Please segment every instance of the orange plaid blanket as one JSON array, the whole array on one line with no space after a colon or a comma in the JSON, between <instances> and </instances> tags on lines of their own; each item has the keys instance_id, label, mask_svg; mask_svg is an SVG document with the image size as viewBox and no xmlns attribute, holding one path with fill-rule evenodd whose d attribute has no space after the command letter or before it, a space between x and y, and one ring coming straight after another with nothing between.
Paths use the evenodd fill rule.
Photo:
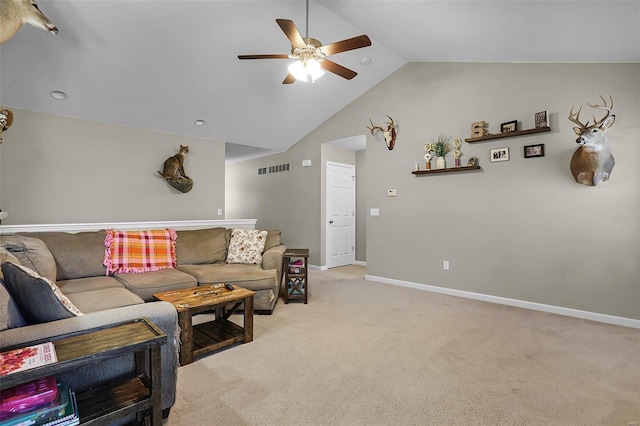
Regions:
<instances>
[{"instance_id":1,"label":"orange plaid blanket","mask_svg":"<svg viewBox=\"0 0 640 426\"><path fill-rule=\"evenodd\" d=\"M175 230L169 228L162 230L128 231L120 231L112 229L106 230L105 245L105 257L103 263L106 267L106 275L121 273L136 273L166 269L176 267L176 256L175 243L177 236Z\"/></svg>"}]
</instances>

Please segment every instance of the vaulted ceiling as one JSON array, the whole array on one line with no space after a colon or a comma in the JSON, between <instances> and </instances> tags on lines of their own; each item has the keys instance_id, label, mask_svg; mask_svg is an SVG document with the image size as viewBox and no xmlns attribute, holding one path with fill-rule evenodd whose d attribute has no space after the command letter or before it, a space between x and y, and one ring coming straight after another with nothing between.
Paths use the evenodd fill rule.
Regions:
<instances>
[{"instance_id":1,"label":"vaulted ceiling","mask_svg":"<svg viewBox=\"0 0 640 426\"><path fill-rule=\"evenodd\" d=\"M11 39L0 46L0 105L226 142L229 161L267 153L284 151L337 112L407 62L640 62L640 1L529 1L519 0L485 1L320 0L310 2L309 35L326 44L365 33L371 38L373 46L335 55L331 59L359 73L350 81L328 73L315 83L282 84L289 60L237 60L238 54L289 53L291 46L274 19L285 18L294 20L304 37L306 30L305 1L131 0L39 0L40 9L58 26L59 34L53 35L26 25ZM50 91L63 91L69 96L64 102L50 97ZM205 120L203 127L194 125L195 120Z\"/></svg>"}]
</instances>

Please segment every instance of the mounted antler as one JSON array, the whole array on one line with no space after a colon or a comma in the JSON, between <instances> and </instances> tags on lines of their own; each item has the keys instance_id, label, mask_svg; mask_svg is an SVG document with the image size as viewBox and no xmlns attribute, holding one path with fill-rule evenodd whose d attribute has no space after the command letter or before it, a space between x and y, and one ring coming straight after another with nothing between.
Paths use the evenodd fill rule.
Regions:
<instances>
[{"instance_id":1,"label":"mounted antler","mask_svg":"<svg viewBox=\"0 0 640 426\"><path fill-rule=\"evenodd\" d=\"M572 105L568 119L579 126L572 129L578 136L575 142L581 145L573 154L570 165L571 172L578 183L594 186L603 180L608 180L615 162L611 152L610 144L605 133L615 123L615 115L611 114L613 107L613 100L611 95L609 107L605 98L600 95L603 105L593 105L588 102L589 107L606 110L606 114L599 120L593 117L594 124L590 125L588 120L584 125L579 118L582 107L574 114Z\"/></svg>"},{"instance_id":2,"label":"mounted antler","mask_svg":"<svg viewBox=\"0 0 640 426\"><path fill-rule=\"evenodd\" d=\"M386 122L387 127L388 128L384 129L380 126L375 126L370 118L371 127L367 127L371 132L372 135L375 136L375 130L382 132L388 149L392 151L395 145L396 135L395 123L391 117L387 115L390 121L391 122Z\"/></svg>"}]
</instances>

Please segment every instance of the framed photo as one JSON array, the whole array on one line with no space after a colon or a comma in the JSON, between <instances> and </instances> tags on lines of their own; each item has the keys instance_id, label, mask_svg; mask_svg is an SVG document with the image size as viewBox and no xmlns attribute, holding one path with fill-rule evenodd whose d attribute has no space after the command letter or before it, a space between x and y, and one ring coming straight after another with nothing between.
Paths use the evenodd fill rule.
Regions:
<instances>
[{"instance_id":1,"label":"framed photo","mask_svg":"<svg viewBox=\"0 0 640 426\"><path fill-rule=\"evenodd\" d=\"M543 111L535 113L535 128L539 128L548 127L549 125L549 120L547 111Z\"/></svg>"},{"instance_id":2,"label":"framed photo","mask_svg":"<svg viewBox=\"0 0 640 426\"><path fill-rule=\"evenodd\" d=\"M512 120L514 121L504 122L506 123L501 123L501 133L512 132L517 130L517 120Z\"/></svg>"},{"instance_id":3,"label":"framed photo","mask_svg":"<svg viewBox=\"0 0 640 426\"><path fill-rule=\"evenodd\" d=\"M490 161L492 162L509 161L509 149L510 148L506 147L505 148L501 148L493 149L490 150Z\"/></svg>"},{"instance_id":4,"label":"framed photo","mask_svg":"<svg viewBox=\"0 0 640 426\"><path fill-rule=\"evenodd\" d=\"M532 145L524 146L524 158L543 157L544 157L544 144L535 144L537 145Z\"/></svg>"}]
</instances>

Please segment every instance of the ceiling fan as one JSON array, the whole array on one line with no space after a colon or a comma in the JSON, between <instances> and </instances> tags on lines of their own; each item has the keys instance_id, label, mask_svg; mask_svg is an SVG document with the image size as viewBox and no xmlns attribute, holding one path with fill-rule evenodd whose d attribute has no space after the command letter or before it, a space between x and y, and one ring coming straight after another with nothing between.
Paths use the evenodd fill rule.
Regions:
<instances>
[{"instance_id":1,"label":"ceiling fan","mask_svg":"<svg viewBox=\"0 0 640 426\"><path fill-rule=\"evenodd\" d=\"M303 38L292 20L284 19L275 19L291 43L292 47L291 54L269 54L247 55L238 55L238 59L297 59L297 61L289 65L289 72L282 84L292 84L297 80L314 82L318 78L323 75L325 70L349 80L355 77L357 73L326 58L328 56L347 51L370 46L372 42L366 34L325 45L316 39L308 37L309 5L309 0L306 1L306 37Z\"/></svg>"}]
</instances>

